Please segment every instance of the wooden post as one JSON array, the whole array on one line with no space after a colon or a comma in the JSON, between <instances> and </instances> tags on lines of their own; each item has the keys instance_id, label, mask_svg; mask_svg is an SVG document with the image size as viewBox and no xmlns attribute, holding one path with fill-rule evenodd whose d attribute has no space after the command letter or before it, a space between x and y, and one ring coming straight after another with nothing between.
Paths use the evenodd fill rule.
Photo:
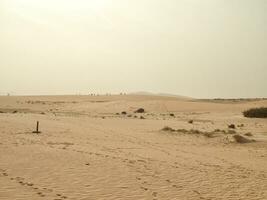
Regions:
<instances>
[{"instance_id":1,"label":"wooden post","mask_svg":"<svg viewBox=\"0 0 267 200\"><path fill-rule=\"evenodd\" d=\"M39 121L37 121L36 132L39 133Z\"/></svg>"},{"instance_id":2,"label":"wooden post","mask_svg":"<svg viewBox=\"0 0 267 200\"><path fill-rule=\"evenodd\" d=\"M39 121L37 121L36 128L35 132L34 130L33 133L38 133L36 134L41 133L39 130Z\"/></svg>"}]
</instances>

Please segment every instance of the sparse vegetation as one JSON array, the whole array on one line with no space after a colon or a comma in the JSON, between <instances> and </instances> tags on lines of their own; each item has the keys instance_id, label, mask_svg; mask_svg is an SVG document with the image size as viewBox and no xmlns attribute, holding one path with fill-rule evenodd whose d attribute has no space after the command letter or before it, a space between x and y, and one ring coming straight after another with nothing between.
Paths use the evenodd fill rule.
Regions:
<instances>
[{"instance_id":1,"label":"sparse vegetation","mask_svg":"<svg viewBox=\"0 0 267 200\"><path fill-rule=\"evenodd\" d=\"M161 130L164 131L169 132L173 132L187 134L191 134L200 135L200 134L207 137L212 137L214 133L215 132L204 132L194 129L189 130L183 129L177 129L177 130L172 128L168 126L166 126Z\"/></svg>"},{"instance_id":2,"label":"sparse vegetation","mask_svg":"<svg viewBox=\"0 0 267 200\"><path fill-rule=\"evenodd\" d=\"M236 126L240 127L238 128L244 127L244 124L241 124Z\"/></svg>"},{"instance_id":3,"label":"sparse vegetation","mask_svg":"<svg viewBox=\"0 0 267 200\"><path fill-rule=\"evenodd\" d=\"M188 123L193 124L195 122L193 120L189 120Z\"/></svg>"},{"instance_id":4,"label":"sparse vegetation","mask_svg":"<svg viewBox=\"0 0 267 200\"><path fill-rule=\"evenodd\" d=\"M229 134L233 135L238 133L234 130L230 130L226 131L224 130L216 129L213 131L202 131L194 129L187 130L185 129L174 129L168 126L166 126L162 129L161 129L162 131L176 133L191 134L198 135L202 135L206 137L211 138L215 137L219 135L225 135Z\"/></svg>"},{"instance_id":5,"label":"sparse vegetation","mask_svg":"<svg viewBox=\"0 0 267 200\"><path fill-rule=\"evenodd\" d=\"M229 134L236 134L236 131L234 130L227 130L229 131L225 133Z\"/></svg>"},{"instance_id":6,"label":"sparse vegetation","mask_svg":"<svg viewBox=\"0 0 267 200\"><path fill-rule=\"evenodd\" d=\"M145 117L141 116L140 115L140 119L145 119Z\"/></svg>"},{"instance_id":7,"label":"sparse vegetation","mask_svg":"<svg viewBox=\"0 0 267 200\"><path fill-rule=\"evenodd\" d=\"M258 108L254 108L247 110L243 112L243 115L248 118L267 118L267 107L262 107Z\"/></svg>"},{"instance_id":8,"label":"sparse vegetation","mask_svg":"<svg viewBox=\"0 0 267 200\"><path fill-rule=\"evenodd\" d=\"M140 108L136 110L135 113L144 113L146 111L142 108Z\"/></svg>"},{"instance_id":9,"label":"sparse vegetation","mask_svg":"<svg viewBox=\"0 0 267 200\"><path fill-rule=\"evenodd\" d=\"M123 115L126 115L127 113L128 112L124 111L120 113Z\"/></svg>"},{"instance_id":10,"label":"sparse vegetation","mask_svg":"<svg viewBox=\"0 0 267 200\"><path fill-rule=\"evenodd\" d=\"M229 126L228 124L228 128L233 129L237 128L236 127L234 124L230 124Z\"/></svg>"},{"instance_id":11,"label":"sparse vegetation","mask_svg":"<svg viewBox=\"0 0 267 200\"><path fill-rule=\"evenodd\" d=\"M252 133L248 132L249 133L245 133L244 135L249 137L253 136Z\"/></svg>"},{"instance_id":12,"label":"sparse vegetation","mask_svg":"<svg viewBox=\"0 0 267 200\"><path fill-rule=\"evenodd\" d=\"M166 126L161 130L164 131L169 131L174 132L176 130L168 126Z\"/></svg>"},{"instance_id":13,"label":"sparse vegetation","mask_svg":"<svg viewBox=\"0 0 267 200\"><path fill-rule=\"evenodd\" d=\"M238 143L248 143L255 142L255 140L252 140L238 134L237 134L233 136L234 140Z\"/></svg>"},{"instance_id":14,"label":"sparse vegetation","mask_svg":"<svg viewBox=\"0 0 267 200\"><path fill-rule=\"evenodd\" d=\"M172 117L174 117L176 116L172 113L170 113L171 118Z\"/></svg>"},{"instance_id":15,"label":"sparse vegetation","mask_svg":"<svg viewBox=\"0 0 267 200\"><path fill-rule=\"evenodd\" d=\"M228 133L224 130L219 129L215 129L214 132L217 133L224 133L222 134Z\"/></svg>"}]
</instances>

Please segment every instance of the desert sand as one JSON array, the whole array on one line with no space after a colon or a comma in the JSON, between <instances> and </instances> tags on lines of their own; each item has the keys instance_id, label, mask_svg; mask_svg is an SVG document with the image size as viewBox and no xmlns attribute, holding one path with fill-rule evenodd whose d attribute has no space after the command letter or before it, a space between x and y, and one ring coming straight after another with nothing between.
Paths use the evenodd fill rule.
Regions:
<instances>
[{"instance_id":1,"label":"desert sand","mask_svg":"<svg viewBox=\"0 0 267 200\"><path fill-rule=\"evenodd\" d=\"M239 101L225 100L218 101L156 96L128 95L114 95L112 96L5 96L0 97L0 200L37 200L41 199L52 200L61 199L96 200L100 199L111 200L137 200L141 199L154 200L196 200L200 199L213 200L267 200L267 119L251 119L243 117L242 111L254 107L267 106L267 100L243 100ZM245 136L252 142L246 143L238 143L233 139L233 135L238 134L243 136L249 132L253 136ZM33 133L37 120L40 124L40 134ZM165 126L186 131L162 131ZM139 108L144 108L146 113L133 113ZM229 132L228 124L233 124L237 127ZM191 129L198 130L200 133L190 133ZM121 114L124 110L128 114ZM203 133L213 133L208 135Z\"/></svg>"}]
</instances>

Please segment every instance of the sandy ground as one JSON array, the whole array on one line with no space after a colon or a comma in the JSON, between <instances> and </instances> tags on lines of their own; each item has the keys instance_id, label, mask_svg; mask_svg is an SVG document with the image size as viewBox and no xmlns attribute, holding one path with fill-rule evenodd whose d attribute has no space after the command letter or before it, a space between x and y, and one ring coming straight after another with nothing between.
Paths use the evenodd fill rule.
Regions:
<instances>
[{"instance_id":1,"label":"sandy ground","mask_svg":"<svg viewBox=\"0 0 267 200\"><path fill-rule=\"evenodd\" d=\"M267 106L267 101L241 101L237 102L227 101L205 101L164 97L127 95L125 96L48 96L24 97L0 97L0 200L13 200L43 199L52 200L69 199L94 200L98 199L117 200L135 200L139 199L158 200L169 200L173 199L182 200L213 199L242 200L267 200L267 119L247 119L242 116L242 111L248 108L262 106ZM235 130L238 134L253 133L251 138L257 142L242 144L234 142L231 134L217 134L213 137L206 137L201 134L189 134L165 132L160 130L166 125L175 129L197 130L207 132L219 129L228 131L228 124L234 124L238 126ZM41 134L33 134L37 120L40 121ZM137 108L144 108L147 113L139 114L133 113ZM121 111L126 111L128 115L122 115ZM187 122L193 120L192 124Z\"/></svg>"}]
</instances>

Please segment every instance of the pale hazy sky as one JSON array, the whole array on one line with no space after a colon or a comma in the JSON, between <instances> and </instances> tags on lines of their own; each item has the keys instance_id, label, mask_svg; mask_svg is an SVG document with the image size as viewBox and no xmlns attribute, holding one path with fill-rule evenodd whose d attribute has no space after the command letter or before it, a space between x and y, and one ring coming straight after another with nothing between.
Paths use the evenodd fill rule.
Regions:
<instances>
[{"instance_id":1,"label":"pale hazy sky","mask_svg":"<svg viewBox=\"0 0 267 200\"><path fill-rule=\"evenodd\" d=\"M171 93L201 98L214 97L267 97L267 0L0 0L0 93L23 94L68 94L97 92L102 93L145 91Z\"/></svg>"}]
</instances>

